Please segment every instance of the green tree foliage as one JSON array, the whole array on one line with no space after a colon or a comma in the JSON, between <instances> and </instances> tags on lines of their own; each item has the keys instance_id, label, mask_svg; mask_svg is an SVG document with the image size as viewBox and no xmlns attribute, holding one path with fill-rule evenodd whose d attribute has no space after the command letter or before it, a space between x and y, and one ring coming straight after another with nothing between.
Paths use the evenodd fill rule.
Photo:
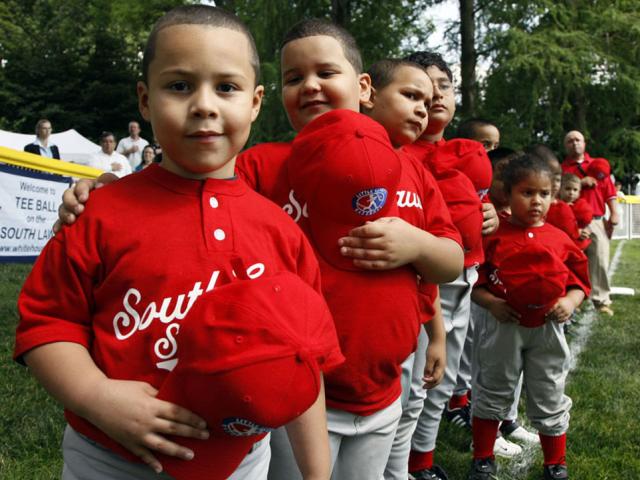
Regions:
<instances>
[{"instance_id":1,"label":"green tree foliage","mask_svg":"<svg viewBox=\"0 0 640 480\"><path fill-rule=\"evenodd\" d=\"M0 4L0 103L2 107L0 115L0 128L30 133L39 118L49 118L57 131L73 128L96 140L102 130L114 130L119 137L127 134L128 121L138 117L135 87L138 78L141 46L153 21L167 9L184 1L166 1L127 2L123 0L6 0ZM150 129L145 132L150 138Z\"/></svg>"},{"instance_id":2,"label":"green tree foliage","mask_svg":"<svg viewBox=\"0 0 640 480\"><path fill-rule=\"evenodd\" d=\"M569 0L561 2L539 0L510 2L484 2L483 17L487 33L483 47L493 53L493 60L484 87L483 114L495 120L501 128L506 144L519 148L537 142L546 142L562 153L562 139L567 130L578 129L585 133L591 154L605 156L610 159L617 175L640 170L640 45L640 12L638 0L601 1L597 0Z\"/></svg>"},{"instance_id":3,"label":"green tree foliage","mask_svg":"<svg viewBox=\"0 0 640 480\"><path fill-rule=\"evenodd\" d=\"M29 133L40 117L50 117L57 131L73 127L88 137L96 138L102 130L113 130L119 137L125 135L128 121L138 117L135 89L143 46L150 29L159 16L177 4L194 3L184 0L148 0L144 1L116 0L4 0L0 5L0 101L3 107L0 113L0 128ZM360 44L366 64L383 57L400 54L403 40L410 37L416 42L424 40L429 32L430 25L420 20L426 4L425 0L399 0L384 2L365 0L284 1L280 0L221 0L217 4L238 14L249 26L255 36L262 62L262 78L266 91L262 112L253 129L251 143L289 139L293 135L281 105L280 93L279 46L284 33L297 21L310 17L330 18L342 24L354 34ZM149 126L143 124L143 136L151 137Z\"/></svg>"}]
</instances>

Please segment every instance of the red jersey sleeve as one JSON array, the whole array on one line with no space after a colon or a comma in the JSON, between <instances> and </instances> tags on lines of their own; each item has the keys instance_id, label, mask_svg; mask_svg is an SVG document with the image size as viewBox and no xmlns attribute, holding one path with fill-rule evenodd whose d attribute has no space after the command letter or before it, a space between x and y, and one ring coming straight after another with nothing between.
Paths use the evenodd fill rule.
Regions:
<instances>
[{"instance_id":1,"label":"red jersey sleeve","mask_svg":"<svg viewBox=\"0 0 640 480\"><path fill-rule=\"evenodd\" d=\"M93 287L100 273L100 262L96 247L95 234L88 226L89 215L83 215L73 227L66 227L48 242L35 263L32 271L28 277L18 298L18 309L20 320L16 333L14 358L20 361L23 354L34 348L48 343L63 342L79 343L89 349L92 339L90 319L93 305ZM56 286L55 295L51 295L53 282Z\"/></svg>"}]
</instances>

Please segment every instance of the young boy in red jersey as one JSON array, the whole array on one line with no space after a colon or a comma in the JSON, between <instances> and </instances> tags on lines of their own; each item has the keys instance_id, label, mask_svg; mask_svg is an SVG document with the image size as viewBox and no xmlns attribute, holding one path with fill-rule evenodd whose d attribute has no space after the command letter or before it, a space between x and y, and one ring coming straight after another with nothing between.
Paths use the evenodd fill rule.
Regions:
<instances>
[{"instance_id":1,"label":"young boy in red jersey","mask_svg":"<svg viewBox=\"0 0 640 480\"><path fill-rule=\"evenodd\" d=\"M423 318L420 308L416 273L420 274L423 282L439 283L456 275L461 265L459 238L433 179L422 171L414 172L408 167L402 169L402 176L396 191L390 193L400 217L384 218L355 229L341 241L343 255L357 271L337 268L320 256L324 292L335 320L347 359L345 368L335 370L331 378L325 377L329 406L328 415L334 478L363 479L378 478L382 475L400 413L400 365L414 349L419 323ZM307 20L293 27L282 43L282 97L289 119L295 130L303 129L326 113L337 109L358 112L361 102L368 100L371 91L369 76L362 73L362 64L356 44L350 34L332 23L319 20ZM238 157L238 170L258 191L279 205L307 230L309 211L290 184L288 158L292 150L292 144L259 144ZM293 462L287 440L275 431L272 440L273 453L270 478L299 478L300 473ZM395 338L395 323L401 331L414 331L389 345L388 338ZM68 208L79 213L74 195L70 191L65 201ZM87 196L85 183L78 193L80 201ZM414 219L420 222L420 229L409 223ZM413 279L411 286L405 281L410 275ZM426 371L430 382L434 372ZM378 327L372 329L372 318Z\"/></svg>"},{"instance_id":2,"label":"young boy in red jersey","mask_svg":"<svg viewBox=\"0 0 640 480\"><path fill-rule=\"evenodd\" d=\"M181 344L182 329L197 338L201 318L187 315L212 300L238 277L244 279L245 304L251 307L252 287L286 272L301 285L295 289L319 300L320 274L313 250L300 230L282 211L251 190L242 180L234 178L235 157L245 143L261 105L263 87L258 84L259 60L250 32L234 15L209 6L184 6L174 9L159 20L149 37L143 60L143 80L137 86L141 116L150 121L163 150L162 162L95 192L77 224L62 229L45 247L24 286L18 305L21 319L16 336L15 359L25 362L44 387L65 406L68 425L63 443L64 479L171 479L162 472L164 463L175 478L266 478L269 458L267 430L283 425L258 425L229 411L227 416L243 426L239 437L233 423L204 424L211 411L192 412L158 396L169 377L179 388L180 378L171 376L181 368L193 346ZM299 405L288 426L304 478L328 479L330 460L321 379L316 365L335 366L342 358L329 314L308 325L327 341L324 351L311 351L300 361L313 369L312 385L298 385L316 392L308 405ZM250 349L268 348L268 339L242 346L245 337L230 329L226 344L237 345L231 358L203 355L203 361L216 360L230 367ZM221 442L228 455L213 464L205 453L209 441ZM304 332L291 332L292 326L282 325L283 331L272 331L272 335L293 338ZM262 401L241 395L235 403L240 407ZM289 280L285 286L271 285L284 296L278 301L287 302ZM301 309L295 317L313 314L310 310ZM186 472L207 470L206 477ZM250 364L237 373L251 373ZM296 348L309 349L303 340Z\"/></svg>"},{"instance_id":3,"label":"young boy in red jersey","mask_svg":"<svg viewBox=\"0 0 640 480\"><path fill-rule=\"evenodd\" d=\"M499 423L506 415L511 406L518 379L523 373L526 392L528 417L539 433L544 457L544 480L567 479L566 456L566 437L572 400L563 393L569 366L570 354L561 324L567 320L589 292L587 259L568 236L558 229L543 222L552 198L552 172L545 161L533 155L524 155L510 161L502 176L511 209L511 218L502 223L495 234L485 239L486 262L480 270L480 277L472 298L489 311L484 334L474 348L479 370L474 384L473 417L474 457L468 480L497 480L493 448Z\"/></svg>"},{"instance_id":4,"label":"young boy in red jersey","mask_svg":"<svg viewBox=\"0 0 640 480\"><path fill-rule=\"evenodd\" d=\"M493 232L498 224L495 208L485 201L491 182L491 166L483 146L477 142L464 139L444 140L444 131L451 121L455 112L455 101L452 72L440 55L429 52L416 52L407 58L421 65L430 77L434 86L434 94L429 113L429 125L418 141L404 148L417 158L440 180L455 169L467 176L467 190L475 195L477 204L476 221L459 222L453 218L455 224L466 230L461 236L467 239L465 246L465 269L460 277L453 282L440 285L440 295L447 336L447 366L443 381L427 395L412 441L409 469L413 476L420 479L447 479L445 471L434 463L434 453L440 420L456 384L456 378L470 320L470 301L471 289L477 278L477 266L483 259L481 235ZM464 405L460 404L456 410L462 412ZM466 211L462 210L456 215L466 215ZM520 449L516 445L510 444L515 449ZM468 414L464 422L469 423ZM454 210L450 209L453 217Z\"/></svg>"},{"instance_id":5,"label":"young boy in red jersey","mask_svg":"<svg viewBox=\"0 0 640 480\"><path fill-rule=\"evenodd\" d=\"M398 148L413 143L422 134L428 122L427 111L431 102L433 89L431 81L420 65L405 60L393 59L385 59L375 63L367 71L371 78L372 92L370 100L362 104L363 112L384 126L393 145ZM409 356L402 366L402 413L384 474L384 479L406 479L408 475L408 460L411 438L427 389L435 387L440 381L444 368L445 332L434 332L433 328L440 325L441 315L435 284L428 295L437 297L434 304L439 321L426 323L424 328L419 330L417 351L422 352L417 359L415 353ZM427 173L417 160L400 149L398 152L406 163L413 164L412 171ZM428 372L433 371L433 378L425 380L425 365ZM432 366L439 356L438 362L436 371Z\"/></svg>"},{"instance_id":6,"label":"young boy in red jersey","mask_svg":"<svg viewBox=\"0 0 640 480\"><path fill-rule=\"evenodd\" d=\"M593 210L590 204L580 196L581 190L581 181L579 177L570 173L565 173L562 177L561 183L560 198L569 205L572 209L578 225L579 231L579 237L576 243L582 250L586 250L591 242L590 237L591 232L589 226L593 218Z\"/></svg>"},{"instance_id":7,"label":"young boy in red jersey","mask_svg":"<svg viewBox=\"0 0 640 480\"><path fill-rule=\"evenodd\" d=\"M434 283L438 260L426 268L413 259L416 245L426 245L420 237L430 243L435 238L413 226L418 225L439 237L458 238L448 227L447 213L438 208L443 202L434 182L403 161L402 177L394 196L398 211L397 217L383 218L354 229L340 241L342 255L353 259L351 264L363 271L348 271L337 268L320 255L324 291L345 347L347 362L327 380L328 420L334 461L333 478L378 478L382 475L400 413L400 363L414 351L420 317L415 314L414 301L401 300L403 287L392 278L414 265L424 281ZM368 100L371 91L369 75L363 73L359 53L352 36L329 22L312 20L295 25L283 41L282 56L283 102L291 123L296 130L303 129L301 134L326 112L337 109L355 111ZM281 180L287 169L286 157L279 163L277 150L288 156L286 144L257 146L247 151L239 168L251 178L255 178L260 191L281 204L305 225L309 221L301 195ZM398 337L393 344L380 345L385 330L404 317L398 328L407 321L413 325L413 335ZM283 458L276 459L274 455L271 478L296 478L290 462ZM366 295L368 300L357 301L358 295ZM371 328L371 319L375 319L377 327ZM411 246L405 241L415 238ZM387 371L382 377L377 372Z\"/></svg>"}]
</instances>

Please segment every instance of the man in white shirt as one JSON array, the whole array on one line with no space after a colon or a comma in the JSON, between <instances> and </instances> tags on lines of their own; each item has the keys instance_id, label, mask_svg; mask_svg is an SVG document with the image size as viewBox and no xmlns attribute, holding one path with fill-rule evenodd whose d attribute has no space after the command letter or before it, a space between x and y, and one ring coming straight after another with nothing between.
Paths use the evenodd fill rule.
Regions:
<instances>
[{"instance_id":1,"label":"man in white shirt","mask_svg":"<svg viewBox=\"0 0 640 480\"><path fill-rule=\"evenodd\" d=\"M132 170L135 170L142 160L142 153L143 149L148 143L146 140L139 136L140 132L140 128L139 123L135 121L131 121L129 124L128 129L130 136L120 140L117 146L117 152L127 157Z\"/></svg>"},{"instance_id":2,"label":"man in white shirt","mask_svg":"<svg viewBox=\"0 0 640 480\"><path fill-rule=\"evenodd\" d=\"M103 132L100 137L101 151L93 155L89 160L88 165L95 168L114 174L120 178L131 173L132 169L130 164L126 157L115 151L116 142L114 134L110 132Z\"/></svg>"}]
</instances>

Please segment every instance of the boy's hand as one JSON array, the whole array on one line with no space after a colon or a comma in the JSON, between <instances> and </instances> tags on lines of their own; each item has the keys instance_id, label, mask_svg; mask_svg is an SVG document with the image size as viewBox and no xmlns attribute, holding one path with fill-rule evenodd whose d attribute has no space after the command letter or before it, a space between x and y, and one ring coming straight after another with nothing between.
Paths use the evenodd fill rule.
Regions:
<instances>
[{"instance_id":1,"label":"boy's hand","mask_svg":"<svg viewBox=\"0 0 640 480\"><path fill-rule=\"evenodd\" d=\"M496 209L492 203L482 203L483 224L482 225L482 235L489 235L493 233L498 229L499 223L499 218Z\"/></svg>"},{"instance_id":2,"label":"boy's hand","mask_svg":"<svg viewBox=\"0 0 640 480\"><path fill-rule=\"evenodd\" d=\"M556 321L558 323L563 323L569 320L572 314L576 307L575 302L570 298L565 296L558 299L556 303L549 312L547 312L546 316L548 319Z\"/></svg>"},{"instance_id":3,"label":"boy's hand","mask_svg":"<svg viewBox=\"0 0 640 480\"><path fill-rule=\"evenodd\" d=\"M590 237L591 231L589 228L590 227L586 227L582 229L579 229L579 239L582 240L583 240Z\"/></svg>"},{"instance_id":4,"label":"boy's hand","mask_svg":"<svg viewBox=\"0 0 640 480\"><path fill-rule=\"evenodd\" d=\"M193 458L193 452L166 438L167 434L206 440L209 435L204 420L182 407L156 398L157 390L145 382L107 379L105 378L96 385L84 416L91 422L138 457L158 473L162 471L162 466L154 454L154 451L188 460Z\"/></svg>"},{"instance_id":5,"label":"boy's hand","mask_svg":"<svg viewBox=\"0 0 640 480\"><path fill-rule=\"evenodd\" d=\"M515 323L519 323L521 315L515 310L503 299L496 297L491 303L488 309L490 312L499 322L504 323L510 322Z\"/></svg>"},{"instance_id":6,"label":"boy's hand","mask_svg":"<svg viewBox=\"0 0 640 480\"><path fill-rule=\"evenodd\" d=\"M95 179L81 179L70 187L63 193L62 202L58 209L58 218L51 229L56 233L61 229L64 224L71 225L77 220L77 216L83 212L85 204L89 197L91 190L101 187L118 179L118 177L110 173L106 173Z\"/></svg>"},{"instance_id":7,"label":"boy's hand","mask_svg":"<svg viewBox=\"0 0 640 480\"><path fill-rule=\"evenodd\" d=\"M342 255L353 259L354 265L360 268L372 270L386 270L396 268L413 262L418 254L415 247L416 243L412 241L416 227L397 217L384 217L372 222L367 222L363 225L353 229L349 232L349 236L339 239L340 250Z\"/></svg>"},{"instance_id":8,"label":"boy's hand","mask_svg":"<svg viewBox=\"0 0 640 480\"><path fill-rule=\"evenodd\" d=\"M427 350L427 354L423 377L423 388L427 389L431 389L437 386L441 381L444 375L446 363L446 343L430 341Z\"/></svg>"},{"instance_id":9,"label":"boy's hand","mask_svg":"<svg viewBox=\"0 0 640 480\"><path fill-rule=\"evenodd\" d=\"M594 179L596 178L590 176L586 176L581 179L581 183L582 187L591 188L596 186L597 184L597 179Z\"/></svg>"}]
</instances>

